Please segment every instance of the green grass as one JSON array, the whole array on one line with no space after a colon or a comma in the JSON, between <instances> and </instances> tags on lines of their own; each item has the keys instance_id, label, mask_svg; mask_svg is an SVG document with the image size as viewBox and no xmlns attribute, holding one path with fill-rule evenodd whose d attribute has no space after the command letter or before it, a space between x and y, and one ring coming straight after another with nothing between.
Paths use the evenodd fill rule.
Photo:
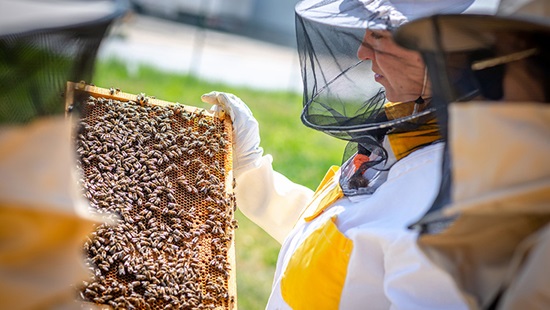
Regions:
<instances>
[{"instance_id":1,"label":"green grass","mask_svg":"<svg viewBox=\"0 0 550 310\"><path fill-rule=\"evenodd\" d=\"M142 92L160 99L205 108L210 106L200 101L200 95L214 90L233 93L238 96L249 106L260 125L261 144L266 154L272 154L274 159L273 167L296 183L315 189L329 167L340 163L344 143L308 128L301 123L300 116L302 105L302 95L295 93L258 90L208 82L186 75L162 72L149 67L141 67L130 75L124 64L113 60L97 63L95 77L92 83L102 88L117 87L125 92L137 94ZM250 221L239 212L235 215L240 223L236 233L237 286L238 308L242 310L265 308L271 287L275 266L280 245L260 228Z\"/></svg>"}]
</instances>

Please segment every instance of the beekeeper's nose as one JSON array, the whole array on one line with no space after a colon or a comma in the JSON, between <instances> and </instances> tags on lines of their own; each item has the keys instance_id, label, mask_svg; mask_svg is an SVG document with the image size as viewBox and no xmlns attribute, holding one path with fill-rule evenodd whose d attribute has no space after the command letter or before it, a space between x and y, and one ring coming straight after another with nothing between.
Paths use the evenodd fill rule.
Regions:
<instances>
[{"instance_id":1,"label":"beekeeper's nose","mask_svg":"<svg viewBox=\"0 0 550 310\"><path fill-rule=\"evenodd\" d=\"M374 50L368 45L367 45L364 40L359 47L357 53L357 57L361 60L373 60L374 56Z\"/></svg>"}]
</instances>

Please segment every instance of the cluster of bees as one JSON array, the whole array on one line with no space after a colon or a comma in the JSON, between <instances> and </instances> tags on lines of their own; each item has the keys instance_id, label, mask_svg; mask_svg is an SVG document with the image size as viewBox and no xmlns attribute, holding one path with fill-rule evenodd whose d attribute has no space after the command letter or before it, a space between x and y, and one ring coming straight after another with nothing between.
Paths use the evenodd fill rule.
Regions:
<instances>
[{"instance_id":1,"label":"cluster of bees","mask_svg":"<svg viewBox=\"0 0 550 310\"><path fill-rule=\"evenodd\" d=\"M229 309L234 307L235 297L229 289L231 262L228 256L237 223L234 219L235 201L233 194L228 189L234 184L226 184L226 171L230 156L231 144L222 120L204 114L204 110L188 111L181 105L162 106L149 104L138 96L135 101L124 102L111 99L90 97L84 104L76 136L78 161L77 165L82 176L80 183L94 211L111 217L116 224L99 224L83 246L93 277L82 284L81 295L84 300L121 309Z\"/></svg>"}]
</instances>

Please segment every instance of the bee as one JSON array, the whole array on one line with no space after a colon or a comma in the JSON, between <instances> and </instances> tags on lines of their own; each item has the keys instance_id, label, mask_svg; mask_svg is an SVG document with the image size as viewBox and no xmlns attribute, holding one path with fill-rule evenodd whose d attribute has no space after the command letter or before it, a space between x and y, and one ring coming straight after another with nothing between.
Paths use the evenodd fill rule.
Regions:
<instances>
[{"instance_id":1,"label":"bee","mask_svg":"<svg viewBox=\"0 0 550 310\"><path fill-rule=\"evenodd\" d=\"M148 97L146 97L144 93L141 93L136 96L136 100L142 107L146 105L148 102Z\"/></svg>"},{"instance_id":2,"label":"bee","mask_svg":"<svg viewBox=\"0 0 550 310\"><path fill-rule=\"evenodd\" d=\"M80 89L84 89L86 85L86 82L83 80L82 80L78 83L77 87Z\"/></svg>"}]
</instances>

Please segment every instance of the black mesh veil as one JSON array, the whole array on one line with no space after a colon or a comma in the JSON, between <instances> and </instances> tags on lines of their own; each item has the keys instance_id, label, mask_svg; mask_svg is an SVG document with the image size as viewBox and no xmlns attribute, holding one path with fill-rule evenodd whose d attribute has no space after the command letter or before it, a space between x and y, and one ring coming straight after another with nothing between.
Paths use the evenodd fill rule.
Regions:
<instances>
[{"instance_id":1,"label":"black mesh veil","mask_svg":"<svg viewBox=\"0 0 550 310\"><path fill-rule=\"evenodd\" d=\"M328 5L327 21L332 16L338 17L337 13L332 12L330 6L338 5L338 11L341 5L334 1L312 2L304 1L297 6L296 23L297 43L303 81L303 100L304 106L301 117L303 123L307 126L343 140L357 142L370 149L377 145L387 129L377 127L375 131L371 124L380 118L385 119L383 112L383 106L386 100L382 86L374 81L373 73L371 69L371 61L360 61L357 56L358 49L361 45L366 28L341 26L323 22L323 19L313 18L308 14L311 7L315 10L321 10ZM350 8L356 7L349 0ZM350 146L354 152L356 147ZM369 127L374 130L364 130Z\"/></svg>"},{"instance_id":2,"label":"black mesh veil","mask_svg":"<svg viewBox=\"0 0 550 310\"><path fill-rule=\"evenodd\" d=\"M297 15L297 36L304 87L304 107L301 117L305 125L322 131L328 134L344 140L353 140L361 136L364 128L373 128L372 123L376 123L381 114L385 100L384 92L382 86L374 82L373 74L370 61L362 61L357 58L357 50L361 43L365 29L341 28L330 25L316 24ZM376 135L377 131L373 130L368 132L369 135Z\"/></svg>"},{"instance_id":3,"label":"black mesh veil","mask_svg":"<svg viewBox=\"0 0 550 310\"><path fill-rule=\"evenodd\" d=\"M91 80L96 56L100 43L113 20L126 12L127 4L123 1L1 1L3 21L0 21L0 124L13 124L29 122L37 117L64 113L64 108L62 95L67 81ZM14 20L10 15L18 15L18 19Z\"/></svg>"},{"instance_id":4,"label":"black mesh veil","mask_svg":"<svg viewBox=\"0 0 550 310\"><path fill-rule=\"evenodd\" d=\"M454 1L412 1L358 0L303 0L296 5L296 25L297 43L303 81L303 109L301 117L303 123L307 126L343 140L358 143L360 148L367 150L367 154L373 150L378 149L385 134L390 130L397 129L408 130L415 127L420 118L433 114L434 110L428 105L408 115L390 119L386 115L384 107L386 100L383 87L375 81L370 60L360 60L357 55L367 29L378 30L393 30L410 20L436 12L461 12L471 4L472 0Z\"/></svg>"},{"instance_id":5,"label":"black mesh veil","mask_svg":"<svg viewBox=\"0 0 550 310\"><path fill-rule=\"evenodd\" d=\"M447 14L449 15L436 15L418 20L398 29L394 35L395 41L404 47L422 52L423 57L431 73L431 78L434 89L432 102L437 111L436 115L443 137L449 136L449 105L474 100L479 100L496 102L502 99L504 94L504 74L507 68L505 64L528 58L533 66L535 63L538 68L530 72L540 71L548 72L550 49L550 22L546 19L539 19L535 17L475 14L465 15ZM457 171L453 163L450 147L446 146L442 171L442 182L437 196L428 212L416 223L411 225L425 233L439 233L455 220L455 216L446 216L444 209L453 206L453 174ZM538 76L541 83L546 86L550 83L546 73ZM548 102L550 96L548 90L545 95ZM523 42L513 39L509 37L522 38Z\"/></svg>"}]
</instances>

